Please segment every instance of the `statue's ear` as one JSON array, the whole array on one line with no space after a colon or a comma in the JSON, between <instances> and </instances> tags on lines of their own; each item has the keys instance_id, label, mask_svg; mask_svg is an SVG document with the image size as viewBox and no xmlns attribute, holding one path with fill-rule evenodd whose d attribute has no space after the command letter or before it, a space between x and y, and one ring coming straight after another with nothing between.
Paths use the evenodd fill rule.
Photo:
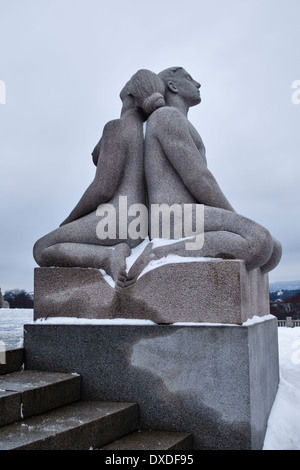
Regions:
<instances>
[{"instance_id":1,"label":"statue's ear","mask_svg":"<svg viewBox=\"0 0 300 470\"><path fill-rule=\"evenodd\" d=\"M179 91L176 84L173 81L169 81L167 85L170 91L172 91L174 93L178 93Z\"/></svg>"}]
</instances>

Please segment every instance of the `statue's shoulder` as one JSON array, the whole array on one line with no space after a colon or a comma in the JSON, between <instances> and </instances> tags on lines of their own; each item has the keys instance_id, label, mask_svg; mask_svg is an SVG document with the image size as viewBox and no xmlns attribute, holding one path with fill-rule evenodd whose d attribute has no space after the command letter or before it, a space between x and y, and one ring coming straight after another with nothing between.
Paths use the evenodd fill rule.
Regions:
<instances>
[{"instance_id":1,"label":"statue's shoulder","mask_svg":"<svg viewBox=\"0 0 300 470\"><path fill-rule=\"evenodd\" d=\"M158 109L152 113L147 122L147 128L153 131L157 131L159 134L166 131L170 132L171 128L174 127L178 128L178 126L182 126L182 124L186 124L186 119L182 113L178 109L173 107L165 106Z\"/></svg>"},{"instance_id":2,"label":"statue's shoulder","mask_svg":"<svg viewBox=\"0 0 300 470\"><path fill-rule=\"evenodd\" d=\"M123 127L124 127L123 123L121 119L115 119L106 123L103 129L102 139L106 142L116 142L116 140L118 140L122 139L123 131Z\"/></svg>"},{"instance_id":3,"label":"statue's shoulder","mask_svg":"<svg viewBox=\"0 0 300 470\"><path fill-rule=\"evenodd\" d=\"M154 125L158 124L159 125L164 125L170 122L170 120L178 120L182 121L185 119L181 112L176 108L167 106L159 108L152 113L148 119L148 123Z\"/></svg>"},{"instance_id":4,"label":"statue's shoulder","mask_svg":"<svg viewBox=\"0 0 300 470\"><path fill-rule=\"evenodd\" d=\"M106 132L110 132L115 131L115 130L120 128L121 124L121 120L119 119L115 119L106 123L103 129L103 135Z\"/></svg>"}]
</instances>

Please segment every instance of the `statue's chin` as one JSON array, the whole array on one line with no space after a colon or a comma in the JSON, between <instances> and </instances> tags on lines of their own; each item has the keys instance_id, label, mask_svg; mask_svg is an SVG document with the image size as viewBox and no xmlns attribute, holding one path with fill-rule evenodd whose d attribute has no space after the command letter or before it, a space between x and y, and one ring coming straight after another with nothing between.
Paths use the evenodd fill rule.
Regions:
<instances>
[{"instance_id":1,"label":"statue's chin","mask_svg":"<svg viewBox=\"0 0 300 470\"><path fill-rule=\"evenodd\" d=\"M201 103L202 100L200 96L199 96L193 100L190 104L189 106L192 107L197 105Z\"/></svg>"}]
</instances>

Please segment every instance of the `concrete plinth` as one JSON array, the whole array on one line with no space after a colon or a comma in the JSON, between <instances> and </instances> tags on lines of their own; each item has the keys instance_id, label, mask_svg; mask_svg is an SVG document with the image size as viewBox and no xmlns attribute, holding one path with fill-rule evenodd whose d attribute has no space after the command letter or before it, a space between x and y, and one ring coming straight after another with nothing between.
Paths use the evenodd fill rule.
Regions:
<instances>
[{"instance_id":1,"label":"concrete plinth","mask_svg":"<svg viewBox=\"0 0 300 470\"><path fill-rule=\"evenodd\" d=\"M259 269L247 272L244 262L236 260L213 260L215 261L189 262L163 265L146 273L132 286L117 290L107 283L99 270L78 268L35 268L35 284L34 315L35 319L49 317L108 318L124 318L147 319L164 324L179 322L204 322L234 324L241 324L254 316L264 316L269 314L268 275L262 275Z\"/></svg>"},{"instance_id":2,"label":"concrete plinth","mask_svg":"<svg viewBox=\"0 0 300 470\"><path fill-rule=\"evenodd\" d=\"M134 325L75 324L52 324L48 322L25 325L24 343L25 351L25 365L26 369L67 372L76 372L82 376L82 399L87 400L123 401L138 403L140 410L140 424L143 429L192 432L194 439L194 449L262 449L268 417L276 395L279 380L277 322L273 317L268 316L260 321L247 326L207 325Z\"/></svg>"}]
</instances>

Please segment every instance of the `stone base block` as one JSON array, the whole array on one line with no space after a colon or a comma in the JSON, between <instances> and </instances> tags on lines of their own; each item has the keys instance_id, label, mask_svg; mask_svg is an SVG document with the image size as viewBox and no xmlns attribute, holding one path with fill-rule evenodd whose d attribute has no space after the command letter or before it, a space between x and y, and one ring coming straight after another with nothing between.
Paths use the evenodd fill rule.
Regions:
<instances>
[{"instance_id":1,"label":"stone base block","mask_svg":"<svg viewBox=\"0 0 300 470\"><path fill-rule=\"evenodd\" d=\"M194 435L194 449L221 450L262 449L268 419L276 394L279 380L277 322L273 317L269 316L248 326L211 325L186 326L168 325L109 325L99 322L87 324L55 324L55 319L25 326L24 344L25 348L25 368L35 370L77 372L82 378L82 399L128 402L138 403L140 411L140 426L145 429L190 432Z\"/></svg>"},{"instance_id":2,"label":"stone base block","mask_svg":"<svg viewBox=\"0 0 300 470\"><path fill-rule=\"evenodd\" d=\"M264 316L269 314L269 294L268 275L262 275L259 269L247 272L244 262L236 260L189 262L163 265L146 273L132 286L117 290L107 283L100 271L96 269L70 268L35 268L35 284L34 315L35 319L48 317L117 318L148 319L158 323L191 322L203 322L233 324L241 324L254 316Z\"/></svg>"}]
</instances>

